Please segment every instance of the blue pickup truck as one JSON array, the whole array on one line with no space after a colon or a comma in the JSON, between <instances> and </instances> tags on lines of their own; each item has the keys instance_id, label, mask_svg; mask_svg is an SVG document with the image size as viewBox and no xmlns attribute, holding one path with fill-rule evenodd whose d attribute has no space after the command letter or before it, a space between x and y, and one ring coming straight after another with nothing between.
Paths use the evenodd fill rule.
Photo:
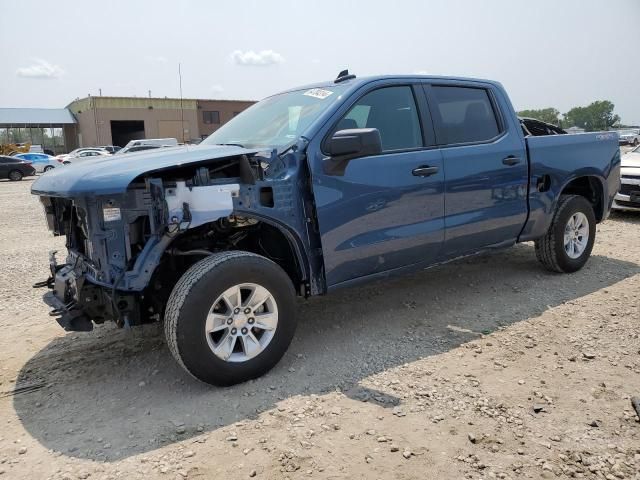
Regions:
<instances>
[{"instance_id":1,"label":"blue pickup truck","mask_svg":"<svg viewBox=\"0 0 640 480\"><path fill-rule=\"evenodd\" d=\"M296 299L439 264L484 251L534 240L537 259L551 272L570 273L579 270L590 256L598 223L606 219L619 186L620 155L616 133L565 135L549 129L524 128L500 83L475 79L417 76L389 76L358 78L344 71L336 80L290 90L264 99L234 118L197 146L183 146L89 161L48 173L33 184L32 193L40 196L50 231L66 237L66 258L59 264L54 251L50 259L51 277L37 285L54 290L43 297L65 330L86 331L107 320L125 328L150 322L163 322L168 346L180 365L196 378L215 385L228 385L259 376L273 367L287 350L296 329ZM531 131L547 132L537 137Z\"/></svg>"}]
</instances>

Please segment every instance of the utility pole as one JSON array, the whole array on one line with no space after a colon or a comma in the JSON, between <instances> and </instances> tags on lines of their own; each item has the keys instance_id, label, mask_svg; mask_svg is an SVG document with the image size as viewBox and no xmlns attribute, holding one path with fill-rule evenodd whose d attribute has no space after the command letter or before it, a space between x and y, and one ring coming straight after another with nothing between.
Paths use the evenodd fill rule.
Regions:
<instances>
[{"instance_id":1,"label":"utility pole","mask_svg":"<svg viewBox=\"0 0 640 480\"><path fill-rule=\"evenodd\" d=\"M178 66L179 82L180 103L181 125L181 131L182 141L183 145L185 143L184 128L184 122L183 99L182 84L181 69L181 65L180 62Z\"/></svg>"}]
</instances>

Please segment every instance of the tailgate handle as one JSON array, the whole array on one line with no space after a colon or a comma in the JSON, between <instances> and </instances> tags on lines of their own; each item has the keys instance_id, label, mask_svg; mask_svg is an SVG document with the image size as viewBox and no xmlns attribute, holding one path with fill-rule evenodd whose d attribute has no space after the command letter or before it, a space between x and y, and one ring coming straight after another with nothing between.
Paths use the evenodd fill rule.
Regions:
<instances>
[{"instance_id":1,"label":"tailgate handle","mask_svg":"<svg viewBox=\"0 0 640 480\"><path fill-rule=\"evenodd\" d=\"M412 170L412 174L415 176L419 176L424 177L430 176L436 174L439 170L440 169L436 166L431 166L425 165L427 166L421 166L416 168Z\"/></svg>"},{"instance_id":2,"label":"tailgate handle","mask_svg":"<svg viewBox=\"0 0 640 480\"><path fill-rule=\"evenodd\" d=\"M502 162L504 165L513 166L519 163L520 163L520 158L513 156L508 156L502 160Z\"/></svg>"}]
</instances>

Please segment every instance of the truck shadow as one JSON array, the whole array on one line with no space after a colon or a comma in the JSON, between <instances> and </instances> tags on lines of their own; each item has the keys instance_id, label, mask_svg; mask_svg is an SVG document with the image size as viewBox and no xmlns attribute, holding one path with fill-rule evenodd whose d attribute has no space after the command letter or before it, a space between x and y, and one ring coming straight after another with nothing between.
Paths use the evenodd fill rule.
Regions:
<instances>
[{"instance_id":1,"label":"truck shadow","mask_svg":"<svg viewBox=\"0 0 640 480\"><path fill-rule=\"evenodd\" d=\"M298 395L321 394L339 389L357 400L377 402L383 409L399 401L359 386L361 380L402 364L445 352L499 328L534 318L548 309L612 285L640 272L639 265L603 256L593 256L584 269L574 275L558 275L544 272L537 263L531 245L519 245L508 251L475 257L392 281L343 290L329 296L300 303L298 331L288 353L274 370L262 378L229 388L215 388L197 382L180 369L171 357L156 326L128 333L105 325L88 334L70 334L54 340L26 363L19 374L12 404L26 430L46 448L73 457L111 462L209 432L238 421L247 420L275 407L279 401Z\"/></svg>"}]
</instances>

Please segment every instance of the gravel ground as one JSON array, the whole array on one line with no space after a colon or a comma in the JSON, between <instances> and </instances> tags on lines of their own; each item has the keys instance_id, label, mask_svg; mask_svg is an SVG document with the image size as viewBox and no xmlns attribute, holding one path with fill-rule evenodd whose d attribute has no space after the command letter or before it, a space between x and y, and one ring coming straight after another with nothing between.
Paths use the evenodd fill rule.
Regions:
<instances>
[{"instance_id":1,"label":"gravel ground","mask_svg":"<svg viewBox=\"0 0 640 480\"><path fill-rule=\"evenodd\" d=\"M215 388L196 382L174 363L156 325L126 332L106 325L85 334L65 333L59 328L31 284L47 277L47 251L64 243L47 232L38 199L29 196L30 180L17 183L0 182L0 242L4 256L0 290L0 479L92 479L333 478L370 479L547 478L640 479L640 425L629 398L640 393L640 240L640 215L617 214L599 227L593 256L583 270L570 276L546 273L536 262L532 245L524 244L503 252L475 257L389 282L344 290L331 296L299 302L300 325L289 352L272 372L260 379L230 388Z\"/></svg>"}]
</instances>

